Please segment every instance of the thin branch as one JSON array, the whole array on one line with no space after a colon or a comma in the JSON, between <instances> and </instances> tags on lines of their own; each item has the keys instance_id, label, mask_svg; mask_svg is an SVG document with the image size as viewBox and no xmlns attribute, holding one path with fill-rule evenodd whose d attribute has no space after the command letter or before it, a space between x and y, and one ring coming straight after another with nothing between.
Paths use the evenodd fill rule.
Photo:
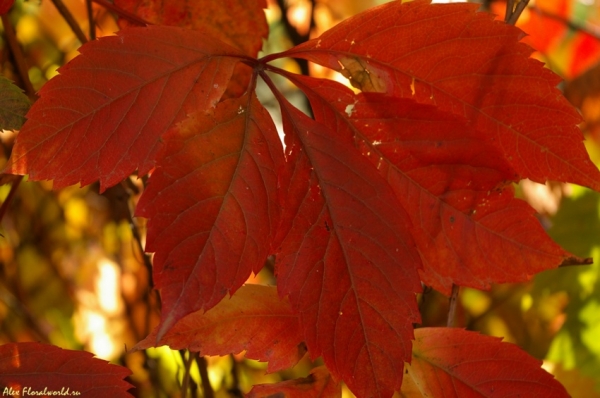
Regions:
<instances>
[{"instance_id":1,"label":"thin branch","mask_svg":"<svg viewBox=\"0 0 600 398\"><path fill-rule=\"evenodd\" d=\"M10 204L20 184L23 179L23 176L17 176L13 182L10 190L7 196L2 204L0 208L0 221L2 220L7 211L8 207Z\"/></svg>"},{"instance_id":2,"label":"thin branch","mask_svg":"<svg viewBox=\"0 0 600 398\"><path fill-rule=\"evenodd\" d=\"M179 350L180 354L182 358L184 365L184 372L183 379L181 387L181 397L186 398L188 395L189 385L194 382L191 378L191 368L192 364L197 356L197 353L194 353L187 350ZM185 353L187 352L187 359Z\"/></svg>"},{"instance_id":3,"label":"thin branch","mask_svg":"<svg viewBox=\"0 0 600 398\"><path fill-rule=\"evenodd\" d=\"M519 0L515 7L514 4L509 15L508 11L509 11L507 7L507 14L505 15L505 19L506 23L511 25L515 25L517 21L528 4L530 0ZM506 5L511 4L511 6L514 1L510 0Z\"/></svg>"},{"instance_id":4,"label":"thin branch","mask_svg":"<svg viewBox=\"0 0 600 398\"><path fill-rule=\"evenodd\" d=\"M203 356L199 356L196 352L196 361L198 365L201 380L202 384L203 396L205 398L214 398L215 394L210 383L208 372L208 365L206 360Z\"/></svg>"},{"instance_id":5,"label":"thin branch","mask_svg":"<svg viewBox=\"0 0 600 398\"><path fill-rule=\"evenodd\" d=\"M69 26L79 41L83 44L88 41L85 35L77 22L71 13L61 0L52 0L52 2Z\"/></svg>"},{"instance_id":6,"label":"thin branch","mask_svg":"<svg viewBox=\"0 0 600 398\"><path fill-rule=\"evenodd\" d=\"M228 389L228 393L233 397L243 398L244 396L240 387L240 383L238 369L238 362L233 354L229 354L232 362L231 372L232 380L232 387Z\"/></svg>"},{"instance_id":7,"label":"thin branch","mask_svg":"<svg viewBox=\"0 0 600 398\"><path fill-rule=\"evenodd\" d=\"M34 101L37 97L35 90L29 78L28 67L26 64L23 52L17 40L14 28L7 14L3 14L1 18L4 28L5 35L10 49L12 53L18 72L25 90L30 99Z\"/></svg>"},{"instance_id":8,"label":"thin branch","mask_svg":"<svg viewBox=\"0 0 600 398\"><path fill-rule=\"evenodd\" d=\"M23 304L21 300L17 297L0 281L0 302L4 303L8 309L12 310L16 315L21 317L29 327L32 334L34 334L35 338L41 342L48 343L50 342L47 334L39 324L38 322L38 318L33 315L29 310L27 306ZM4 330L2 331L6 332L9 330ZM13 283L11 287L15 286Z\"/></svg>"},{"instance_id":9,"label":"thin branch","mask_svg":"<svg viewBox=\"0 0 600 398\"><path fill-rule=\"evenodd\" d=\"M506 5L505 13L505 17L504 19L507 24L509 22L507 21L511 18L514 8L515 0L507 0Z\"/></svg>"},{"instance_id":10,"label":"thin branch","mask_svg":"<svg viewBox=\"0 0 600 398\"><path fill-rule=\"evenodd\" d=\"M281 11L281 21L284 26L285 30L293 45L296 46L307 41L310 37L310 32L315 26L314 14L315 4L315 0L311 0L311 5L310 22L308 32L305 34L300 34L296 28L290 24L287 14L287 8L284 0L277 0L277 3ZM295 59L299 66L303 75L308 75L309 73L308 61L304 59Z\"/></svg>"},{"instance_id":11,"label":"thin branch","mask_svg":"<svg viewBox=\"0 0 600 398\"><path fill-rule=\"evenodd\" d=\"M152 23L146 21L138 16L123 9L106 0L90 0L95 3L100 5L116 13L119 17L124 19L130 22L141 26L152 25Z\"/></svg>"},{"instance_id":12,"label":"thin branch","mask_svg":"<svg viewBox=\"0 0 600 398\"><path fill-rule=\"evenodd\" d=\"M92 5L92 0L86 0L86 7L89 25L89 33L90 41L95 40L96 38L96 31L94 15L94 11Z\"/></svg>"},{"instance_id":13,"label":"thin branch","mask_svg":"<svg viewBox=\"0 0 600 398\"><path fill-rule=\"evenodd\" d=\"M458 302L458 297L460 288L457 284L453 284L452 288L452 292L449 301L449 307L447 323L447 327L454 327L455 323L455 319L456 309Z\"/></svg>"}]
</instances>

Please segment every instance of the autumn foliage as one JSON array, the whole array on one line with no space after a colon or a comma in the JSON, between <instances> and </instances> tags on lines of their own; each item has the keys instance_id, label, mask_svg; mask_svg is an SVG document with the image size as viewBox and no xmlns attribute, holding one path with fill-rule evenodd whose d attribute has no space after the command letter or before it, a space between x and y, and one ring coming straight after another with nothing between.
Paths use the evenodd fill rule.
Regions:
<instances>
[{"instance_id":1,"label":"autumn foliage","mask_svg":"<svg viewBox=\"0 0 600 398\"><path fill-rule=\"evenodd\" d=\"M513 345L470 331L448 328L418 328L421 318L416 298L424 284L449 295L454 285L486 289L493 283L524 282L543 270L589 262L563 250L547 236L529 204L515 197L514 184L520 180L573 182L600 191L600 173L583 148L579 115L556 88L560 79L533 58L520 30L495 19L472 4L433 5L423 0L387 3L346 20L324 34L283 52L256 58L268 31L261 1L195 2L187 10L173 2L139 2L120 0L118 6L154 24L145 27L125 26L115 35L83 44L78 55L42 88L19 134L4 173L29 176L30 180L53 180L56 188L99 181L102 191L134 174L149 177L135 214L148 219L146 251L153 254L153 280L163 302L160 324L136 349L165 345L213 356L245 351L247 357L269 362L269 372L290 368L306 353L325 362L305 379L255 387L249 396L339 396L342 380L357 397L391 397L396 390L408 396L568 396L564 388L531 357ZM354 89L331 80L291 73L272 64L287 57L307 60L342 73ZM279 104L284 138L282 143L274 122L254 91L262 79ZM275 74L302 90L311 107L307 113L292 105L276 85ZM243 285L252 274L257 274L270 256L274 256L277 286ZM206 8L227 7L230 13Z\"/></svg>"}]
</instances>

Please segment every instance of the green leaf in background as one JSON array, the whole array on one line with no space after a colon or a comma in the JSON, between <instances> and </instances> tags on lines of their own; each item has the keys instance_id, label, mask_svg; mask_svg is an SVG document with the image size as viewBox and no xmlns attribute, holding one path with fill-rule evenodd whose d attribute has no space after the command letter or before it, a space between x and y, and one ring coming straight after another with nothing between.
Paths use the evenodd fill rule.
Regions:
<instances>
[{"instance_id":1,"label":"green leaf in background","mask_svg":"<svg viewBox=\"0 0 600 398\"><path fill-rule=\"evenodd\" d=\"M25 116L31 104L27 96L23 93L21 89L16 86L8 79L0 75L0 129L9 130L19 130L25 121Z\"/></svg>"},{"instance_id":2,"label":"green leaf in background","mask_svg":"<svg viewBox=\"0 0 600 398\"><path fill-rule=\"evenodd\" d=\"M567 294L568 303L565 309L566 318L563 325L551 344L547 357L549 361L560 364L565 371L576 369L594 380L597 392L600 391L600 263L600 195L584 188L574 187L574 195L563 200L560 210L553 219L549 233L555 241L567 250L579 256L593 257L595 263L589 266L568 267L540 274L535 279L534 296L545 297L555 294Z\"/></svg>"}]
</instances>

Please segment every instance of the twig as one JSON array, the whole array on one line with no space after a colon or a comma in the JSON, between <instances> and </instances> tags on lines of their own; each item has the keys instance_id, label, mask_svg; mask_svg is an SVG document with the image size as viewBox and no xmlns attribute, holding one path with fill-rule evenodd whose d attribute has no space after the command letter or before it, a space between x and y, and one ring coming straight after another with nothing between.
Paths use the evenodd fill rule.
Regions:
<instances>
[{"instance_id":1,"label":"twig","mask_svg":"<svg viewBox=\"0 0 600 398\"><path fill-rule=\"evenodd\" d=\"M52 2L69 26L79 41L83 44L88 41L85 35L77 22L73 16L61 0L52 0Z\"/></svg>"},{"instance_id":2,"label":"twig","mask_svg":"<svg viewBox=\"0 0 600 398\"><path fill-rule=\"evenodd\" d=\"M307 41L310 37L310 32L315 25L314 14L315 4L315 0L311 0L311 6L310 23L308 31L306 34L300 34L296 28L292 26L287 16L287 8L285 4L285 0L277 0L277 3L281 11L281 21L288 35L294 46L298 45ZM309 73L308 61L304 59L295 59L299 66L303 75L308 75Z\"/></svg>"},{"instance_id":3,"label":"twig","mask_svg":"<svg viewBox=\"0 0 600 398\"><path fill-rule=\"evenodd\" d=\"M156 290L153 290L153 267L149 256L146 254L141 241L141 236L138 228L133 218L134 210L130 198L135 194L139 194L138 189L129 178L122 182L119 186L127 196L127 203L128 207L127 216L127 220L130 225L133 237L140 254L148 276L147 282L149 288L144 290L144 299L147 304L147 316L145 317L144 334L148 334L151 327L151 313L152 309L151 300L151 293L155 295L157 302L158 308L162 307L160 297Z\"/></svg>"},{"instance_id":4,"label":"twig","mask_svg":"<svg viewBox=\"0 0 600 398\"><path fill-rule=\"evenodd\" d=\"M527 6L530 0L516 0L516 5L514 0L508 0L507 5L505 17L505 22L511 25L515 25L518 19L524 10Z\"/></svg>"},{"instance_id":5,"label":"twig","mask_svg":"<svg viewBox=\"0 0 600 398\"><path fill-rule=\"evenodd\" d=\"M130 22L141 26L152 25L152 23L148 22L134 14L127 11L121 8L106 0L90 0L95 3L100 5L116 13L119 17L127 20Z\"/></svg>"},{"instance_id":6,"label":"twig","mask_svg":"<svg viewBox=\"0 0 600 398\"><path fill-rule=\"evenodd\" d=\"M47 334L38 323L37 319L29 310L27 306L22 303L7 287L0 283L0 302L2 302L11 310L16 314L24 319L25 323L29 326L36 339L42 342L46 343L50 342ZM9 331L7 327L4 331L5 332Z\"/></svg>"},{"instance_id":7,"label":"twig","mask_svg":"<svg viewBox=\"0 0 600 398\"><path fill-rule=\"evenodd\" d=\"M241 398L244 396L240 387L240 382L238 372L238 362L233 354L229 354L232 361L231 375L232 377L232 387L228 389L229 394L233 397L237 397Z\"/></svg>"},{"instance_id":8,"label":"twig","mask_svg":"<svg viewBox=\"0 0 600 398\"><path fill-rule=\"evenodd\" d=\"M447 323L447 327L454 327L455 323L455 317L458 298L460 288L457 284L453 284L452 288L452 292L449 301L449 307Z\"/></svg>"},{"instance_id":9,"label":"twig","mask_svg":"<svg viewBox=\"0 0 600 398\"><path fill-rule=\"evenodd\" d=\"M17 176L13 182L10 190L7 196L2 204L0 208L0 221L2 220L7 211L8 207L12 200L20 184L23 179L23 176Z\"/></svg>"},{"instance_id":10,"label":"twig","mask_svg":"<svg viewBox=\"0 0 600 398\"><path fill-rule=\"evenodd\" d=\"M187 350L179 350L180 354L182 358L184 365L184 372L183 379L181 387L181 397L186 398L187 396L190 383L193 383L190 373L192 364L197 356L197 353L194 353ZM188 352L187 360L185 353Z\"/></svg>"},{"instance_id":11,"label":"twig","mask_svg":"<svg viewBox=\"0 0 600 398\"><path fill-rule=\"evenodd\" d=\"M18 72L25 90L30 99L34 101L37 97L35 90L29 78L28 70L22 50L17 40L14 28L7 13L1 16L1 18L4 28L4 30L9 47L13 55Z\"/></svg>"},{"instance_id":12,"label":"twig","mask_svg":"<svg viewBox=\"0 0 600 398\"><path fill-rule=\"evenodd\" d=\"M86 6L89 24L89 33L90 41L95 40L96 38L96 30L94 16L92 4L92 0L86 0Z\"/></svg>"},{"instance_id":13,"label":"twig","mask_svg":"<svg viewBox=\"0 0 600 398\"><path fill-rule=\"evenodd\" d=\"M208 371L208 367L206 359L202 356L199 356L196 352L196 361L198 365L201 380L202 384L203 396L205 398L214 398L215 395L209 380Z\"/></svg>"}]
</instances>

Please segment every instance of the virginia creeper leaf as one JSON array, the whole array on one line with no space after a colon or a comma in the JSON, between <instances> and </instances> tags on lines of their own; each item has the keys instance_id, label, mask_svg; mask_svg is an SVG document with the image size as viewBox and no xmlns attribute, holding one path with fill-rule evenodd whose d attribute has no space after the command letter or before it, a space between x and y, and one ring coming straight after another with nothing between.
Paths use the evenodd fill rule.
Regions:
<instances>
[{"instance_id":1,"label":"virginia creeper leaf","mask_svg":"<svg viewBox=\"0 0 600 398\"><path fill-rule=\"evenodd\" d=\"M176 28L163 27L128 28L113 36L90 42L80 48L81 55L60 69L61 74L48 82L40 91L40 97L27 114L28 122L20 132L5 172L16 174L29 174L32 180L53 179L57 188L80 182L86 185L99 179L102 189L116 184L138 168L141 176L153 168L160 137L175 123L182 120L191 112L213 106L220 98L226 88L240 52L215 39L208 39L203 33Z\"/></svg>"},{"instance_id":2,"label":"virginia creeper leaf","mask_svg":"<svg viewBox=\"0 0 600 398\"><path fill-rule=\"evenodd\" d=\"M491 283L516 282L527 280L532 274L567 263L582 260L564 251L545 234L531 207L521 200L515 199L511 182L516 180L515 172L498 150L464 120L408 99L399 99L371 93L355 95L352 91L335 82L285 74L309 97L315 118L332 129L342 122L352 130L359 150L370 159L393 189L398 200L411 218L413 231L424 265L421 275L424 283L449 294L453 284L487 289Z\"/></svg>"},{"instance_id":3,"label":"virginia creeper leaf","mask_svg":"<svg viewBox=\"0 0 600 398\"><path fill-rule=\"evenodd\" d=\"M179 1L167 0L117 0L116 4L150 22L161 25L177 26L202 31L211 37L215 37L239 49L248 56L255 57L262 47L263 41L268 35L268 27L264 10L267 6L265 0L254 0L250 1L240 0L217 1L211 0ZM240 97L245 91L252 76L252 70L243 64L237 64L224 98ZM122 19L118 23L125 27L129 24L126 20Z\"/></svg>"},{"instance_id":4,"label":"virginia creeper leaf","mask_svg":"<svg viewBox=\"0 0 600 398\"><path fill-rule=\"evenodd\" d=\"M518 396L569 397L562 385L550 374L541 368L542 362L530 356L515 345L503 342L498 338L482 335L478 333L454 328L423 328L415 330L412 362L407 366L408 374L418 386L423 396L434 397L495 397Z\"/></svg>"},{"instance_id":5,"label":"virginia creeper leaf","mask_svg":"<svg viewBox=\"0 0 600 398\"><path fill-rule=\"evenodd\" d=\"M128 11L136 14L149 22L160 25L176 26L203 31L211 37L216 37L228 44L239 49L249 56L255 57L262 46L262 41L268 37L268 27L264 10L267 6L266 0L254 0L250 1L240 0L217 1L211 0L196 0L192 1L178 0L116 0L115 4ZM126 20L120 19L119 24L123 26L130 25Z\"/></svg>"},{"instance_id":6,"label":"virginia creeper leaf","mask_svg":"<svg viewBox=\"0 0 600 398\"><path fill-rule=\"evenodd\" d=\"M230 298L225 298L207 313L200 311L190 314L182 319L164 335L160 341L156 341L158 327L142 341L136 345L135 349L143 349L159 345L168 345L172 350L187 349L205 355L224 355L246 351L245 356L249 358L268 362L268 372L274 372L294 366L305 353L299 346L303 340L300 335L299 320L287 300L282 300L278 297L276 287L253 285L244 285Z\"/></svg>"},{"instance_id":7,"label":"virginia creeper leaf","mask_svg":"<svg viewBox=\"0 0 600 398\"><path fill-rule=\"evenodd\" d=\"M66 350L55 346L33 342L11 343L0 346L0 385L5 393L9 389L21 396L28 395L43 395L35 392L62 392L67 395L75 394L87 397L132 397L127 391L132 386L123 379L132 372L127 368L111 364L103 360L93 357L93 354L83 351Z\"/></svg>"},{"instance_id":8,"label":"virginia creeper leaf","mask_svg":"<svg viewBox=\"0 0 600 398\"><path fill-rule=\"evenodd\" d=\"M340 383L334 381L326 367L322 366L313 369L307 377L270 384L263 384L255 385L247 395L247 398L303 398L308 397L331 398L342 398Z\"/></svg>"},{"instance_id":9,"label":"virginia creeper leaf","mask_svg":"<svg viewBox=\"0 0 600 398\"><path fill-rule=\"evenodd\" d=\"M227 293L231 294L244 283L252 272L258 273L271 251L270 244L279 221L276 170L283 165L283 150L277 133L268 113L253 94L224 101L215 107L193 115L166 135L164 151L137 206L136 214L149 218L146 251L155 252L153 274L156 287L162 294L162 324L158 334L159 341L167 330L185 315L201 309L208 310L219 302Z\"/></svg>"},{"instance_id":10,"label":"virginia creeper leaf","mask_svg":"<svg viewBox=\"0 0 600 398\"><path fill-rule=\"evenodd\" d=\"M291 228L281 228L287 232L277 256L276 269L280 294L289 296L293 307L299 311L304 338L312 357L323 356L326 365L336 378L342 378L357 396L389 396L400 387L403 361L409 357L413 323L420 320L415 300L415 292L421 291L416 269L421 265L408 228L410 221L396 201L390 188L372 165L354 149L351 136L345 130L333 131L309 118L280 96L290 174L287 200L282 217L291 221Z\"/></svg>"},{"instance_id":11,"label":"virginia creeper leaf","mask_svg":"<svg viewBox=\"0 0 600 398\"><path fill-rule=\"evenodd\" d=\"M25 121L25 116L31 104L29 100L22 90L15 85L7 78L0 76L0 129L9 130L19 130Z\"/></svg>"},{"instance_id":12,"label":"virginia creeper leaf","mask_svg":"<svg viewBox=\"0 0 600 398\"><path fill-rule=\"evenodd\" d=\"M487 140L499 148L520 177L542 182L549 180L568 181L600 190L600 173L590 160L582 143L583 137L577 125L582 119L555 87L560 79L538 61L528 58L533 50L517 41L524 36L518 28L494 20L490 14L474 12L480 7L476 4L430 5L427 0L418 0L409 3L393 2L372 9L344 21L317 38L293 48L281 55L304 58L341 72L357 87L364 91L378 92L397 97L410 98L420 103L434 105L443 111L464 118L477 129L486 133ZM440 29L441 21L453 21Z\"/></svg>"}]
</instances>

